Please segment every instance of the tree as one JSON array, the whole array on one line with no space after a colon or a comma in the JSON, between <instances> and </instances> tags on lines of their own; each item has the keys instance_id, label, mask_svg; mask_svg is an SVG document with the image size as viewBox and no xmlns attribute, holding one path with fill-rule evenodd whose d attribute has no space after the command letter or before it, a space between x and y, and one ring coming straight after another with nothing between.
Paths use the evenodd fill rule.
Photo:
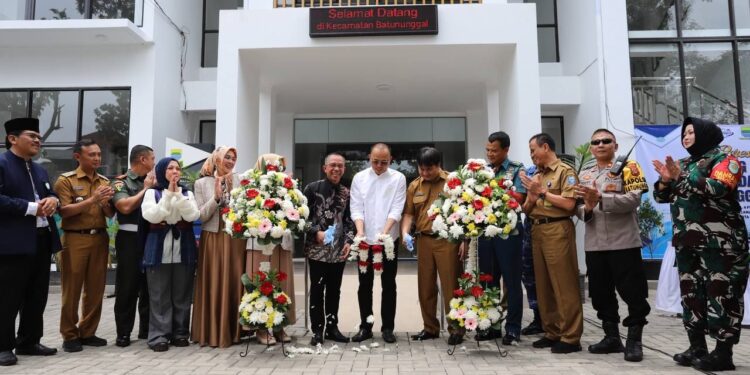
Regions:
<instances>
[{"instance_id":1,"label":"tree","mask_svg":"<svg viewBox=\"0 0 750 375\"><path fill-rule=\"evenodd\" d=\"M103 104L94 110L96 117L95 121L97 130L109 144L127 148L129 135L130 113L130 91L126 90L115 90L111 93L115 96L115 103L108 102Z\"/></svg>"},{"instance_id":2,"label":"tree","mask_svg":"<svg viewBox=\"0 0 750 375\"><path fill-rule=\"evenodd\" d=\"M638 221L640 236L642 242L642 246L648 250L652 259L654 255L654 240L653 235L662 236L664 235L663 220L663 214L655 209L650 199L643 199L638 210Z\"/></svg>"}]
</instances>

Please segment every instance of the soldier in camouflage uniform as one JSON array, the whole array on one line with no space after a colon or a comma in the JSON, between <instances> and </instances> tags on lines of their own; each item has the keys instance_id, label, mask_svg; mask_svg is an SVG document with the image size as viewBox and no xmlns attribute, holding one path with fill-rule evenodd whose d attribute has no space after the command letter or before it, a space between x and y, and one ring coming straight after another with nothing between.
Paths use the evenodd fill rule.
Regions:
<instances>
[{"instance_id":1,"label":"soldier in camouflage uniform","mask_svg":"<svg viewBox=\"0 0 750 375\"><path fill-rule=\"evenodd\" d=\"M654 198L661 203L669 203L673 220L673 244L676 250L683 310L683 320L690 342L689 349L674 356L674 360L681 365L692 366L705 371L735 370L732 360L732 346L738 343L743 315L743 295L748 278L748 268L747 263L748 243L747 231L738 200L737 186L742 174L742 167L736 158L721 151L718 147L723 138L721 130L712 122L696 118L686 118L682 128L683 145L691 156L676 162L668 156L665 163L656 160L652 163L661 177L655 186ZM708 354L705 337L706 333L717 340L716 349Z\"/></svg>"}]
</instances>

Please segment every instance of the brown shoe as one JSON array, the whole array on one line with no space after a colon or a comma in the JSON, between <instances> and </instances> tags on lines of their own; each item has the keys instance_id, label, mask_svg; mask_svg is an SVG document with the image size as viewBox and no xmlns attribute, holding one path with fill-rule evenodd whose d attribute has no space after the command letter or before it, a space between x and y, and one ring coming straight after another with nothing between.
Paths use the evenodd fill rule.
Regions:
<instances>
[{"instance_id":1,"label":"brown shoe","mask_svg":"<svg viewBox=\"0 0 750 375\"><path fill-rule=\"evenodd\" d=\"M289 343L292 341L290 336L287 335L283 329L278 332L275 332L274 335L276 341L280 341L284 343Z\"/></svg>"},{"instance_id":2,"label":"brown shoe","mask_svg":"<svg viewBox=\"0 0 750 375\"><path fill-rule=\"evenodd\" d=\"M267 330L257 330L256 333L256 337L259 343L263 345L275 345L276 341L273 336L269 334Z\"/></svg>"}]
</instances>

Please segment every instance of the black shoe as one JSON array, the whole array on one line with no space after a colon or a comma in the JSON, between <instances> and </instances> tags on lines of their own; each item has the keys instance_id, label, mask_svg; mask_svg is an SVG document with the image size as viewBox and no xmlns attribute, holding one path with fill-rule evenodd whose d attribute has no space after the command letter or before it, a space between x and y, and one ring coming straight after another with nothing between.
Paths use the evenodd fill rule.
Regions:
<instances>
[{"instance_id":1,"label":"black shoe","mask_svg":"<svg viewBox=\"0 0 750 375\"><path fill-rule=\"evenodd\" d=\"M321 344L321 346L324 342L323 335L319 333L313 333L313 335L310 342L310 346L316 346L319 344ZM347 341L348 343L348 338Z\"/></svg>"},{"instance_id":2,"label":"black shoe","mask_svg":"<svg viewBox=\"0 0 750 375\"><path fill-rule=\"evenodd\" d=\"M626 361L633 362L638 362L642 361L643 357L642 344L641 340L642 338L642 333L643 325L637 325L628 327L628 332L625 349L624 358Z\"/></svg>"},{"instance_id":3,"label":"black shoe","mask_svg":"<svg viewBox=\"0 0 750 375\"><path fill-rule=\"evenodd\" d=\"M170 348L169 347L168 343L164 342L161 342L149 347L155 352L164 352L168 350Z\"/></svg>"},{"instance_id":4,"label":"black shoe","mask_svg":"<svg viewBox=\"0 0 750 375\"><path fill-rule=\"evenodd\" d=\"M176 347L186 347L190 345L190 344L187 338L176 338L178 339L173 339L171 342L172 345Z\"/></svg>"},{"instance_id":5,"label":"black shoe","mask_svg":"<svg viewBox=\"0 0 750 375\"><path fill-rule=\"evenodd\" d=\"M387 343L394 343L398 340L397 339L392 330L385 330L383 331L382 332L382 336L383 340Z\"/></svg>"},{"instance_id":6,"label":"black shoe","mask_svg":"<svg viewBox=\"0 0 750 375\"><path fill-rule=\"evenodd\" d=\"M121 347L126 347L130 345L131 343L130 337L128 336L118 336L116 339L116 346Z\"/></svg>"},{"instance_id":7,"label":"black shoe","mask_svg":"<svg viewBox=\"0 0 750 375\"><path fill-rule=\"evenodd\" d=\"M360 328L360 329L357 334L354 335L351 339L352 342L361 342L372 338L373 336L372 332L370 329L366 328Z\"/></svg>"},{"instance_id":8,"label":"black shoe","mask_svg":"<svg viewBox=\"0 0 750 375\"><path fill-rule=\"evenodd\" d=\"M140 331L137 336L138 339L148 339L148 331L142 332L144 331Z\"/></svg>"},{"instance_id":9,"label":"black shoe","mask_svg":"<svg viewBox=\"0 0 750 375\"><path fill-rule=\"evenodd\" d=\"M463 335L456 334L452 334L449 336L448 343L450 345L457 345L462 343L463 341Z\"/></svg>"},{"instance_id":10,"label":"black shoe","mask_svg":"<svg viewBox=\"0 0 750 375\"><path fill-rule=\"evenodd\" d=\"M70 353L75 352L79 352L83 350L82 345L80 339L71 339L73 340L64 341L63 344L63 350Z\"/></svg>"},{"instance_id":11,"label":"black shoe","mask_svg":"<svg viewBox=\"0 0 750 375\"><path fill-rule=\"evenodd\" d=\"M325 339L331 340L336 342L345 343L349 343L350 339L350 338L345 336L341 333L337 327L327 327L325 331Z\"/></svg>"},{"instance_id":12,"label":"black shoe","mask_svg":"<svg viewBox=\"0 0 750 375\"><path fill-rule=\"evenodd\" d=\"M686 351L674 355L673 360L682 366L692 366L694 360L707 356L708 354L707 346L704 333L703 332L693 333L688 332L688 336L690 343L690 347Z\"/></svg>"},{"instance_id":13,"label":"black shoe","mask_svg":"<svg viewBox=\"0 0 750 375\"><path fill-rule=\"evenodd\" d=\"M56 348L50 348L38 343L31 346L25 347L17 347L15 351L16 356L17 355L44 356L49 356L54 355L58 352Z\"/></svg>"},{"instance_id":14,"label":"black shoe","mask_svg":"<svg viewBox=\"0 0 750 375\"><path fill-rule=\"evenodd\" d=\"M619 324L615 322L609 322L605 321L602 326L605 334L605 337L600 342L588 346L588 352L595 354L599 354L620 353L624 351L624 347L619 332Z\"/></svg>"},{"instance_id":15,"label":"black shoe","mask_svg":"<svg viewBox=\"0 0 750 375\"><path fill-rule=\"evenodd\" d=\"M419 333L411 336L411 340L416 341L421 341L440 338L439 337L439 335L430 333L425 330L423 330Z\"/></svg>"},{"instance_id":16,"label":"black shoe","mask_svg":"<svg viewBox=\"0 0 750 375\"><path fill-rule=\"evenodd\" d=\"M11 351L3 351L1 352L0 353L0 366L8 366L15 365L17 362L17 358L15 354Z\"/></svg>"},{"instance_id":17,"label":"black shoe","mask_svg":"<svg viewBox=\"0 0 750 375\"><path fill-rule=\"evenodd\" d=\"M496 329L490 329L485 331L479 332L476 334L475 339L478 341L483 341L494 340L494 339L502 337L502 330L500 329L494 330Z\"/></svg>"},{"instance_id":18,"label":"black shoe","mask_svg":"<svg viewBox=\"0 0 750 375\"><path fill-rule=\"evenodd\" d=\"M559 342L560 341L552 340L546 337L542 337L542 338L538 340L533 342L532 345L535 348L549 348Z\"/></svg>"},{"instance_id":19,"label":"black shoe","mask_svg":"<svg viewBox=\"0 0 750 375\"><path fill-rule=\"evenodd\" d=\"M91 346L95 347L99 347L106 346L108 341L95 335L87 338L81 338L80 341L81 345Z\"/></svg>"},{"instance_id":20,"label":"black shoe","mask_svg":"<svg viewBox=\"0 0 750 375\"><path fill-rule=\"evenodd\" d=\"M522 335L531 335L544 333L544 331L541 325L541 322L537 320L534 320L527 326L522 329L521 332Z\"/></svg>"},{"instance_id":21,"label":"black shoe","mask_svg":"<svg viewBox=\"0 0 750 375\"><path fill-rule=\"evenodd\" d=\"M505 333L507 334L502 338L502 344L507 346L508 345L517 345L520 341L520 336L509 333Z\"/></svg>"},{"instance_id":22,"label":"black shoe","mask_svg":"<svg viewBox=\"0 0 750 375\"><path fill-rule=\"evenodd\" d=\"M566 354L581 351L582 349L580 344L571 344L560 341L556 343L551 347L551 352L557 354Z\"/></svg>"},{"instance_id":23,"label":"black shoe","mask_svg":"<svg viewBox=\"0 0 750 375\"><path fill-rule=\"evenodd\" d=\"M733 344L717 341L716 348L711 353L704 357L695 359L693 362L693 367L700 370L712 372L715 371L731 371L736 369L732 357L733 356L732 349Z\"/></svg>"}]
</instances>

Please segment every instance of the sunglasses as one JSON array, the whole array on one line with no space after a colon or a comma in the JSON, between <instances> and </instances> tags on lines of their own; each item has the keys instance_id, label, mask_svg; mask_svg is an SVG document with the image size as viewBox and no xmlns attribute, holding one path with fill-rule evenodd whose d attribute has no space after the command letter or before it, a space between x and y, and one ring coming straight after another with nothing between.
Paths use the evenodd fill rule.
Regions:
<instances>
[{"instance_id":1,"label":"sunglasses","mask_svg":"<svg viewBox=\"0 0 750 375\"><path fill-rule=\"evenodd\" d=\"M600 143L606 145L611 144L613 141L613 139L605 138L606 139L601 139L591 140L590 143L592 146L596 146L600 144Z\"/></svg>"}]
</instances>

